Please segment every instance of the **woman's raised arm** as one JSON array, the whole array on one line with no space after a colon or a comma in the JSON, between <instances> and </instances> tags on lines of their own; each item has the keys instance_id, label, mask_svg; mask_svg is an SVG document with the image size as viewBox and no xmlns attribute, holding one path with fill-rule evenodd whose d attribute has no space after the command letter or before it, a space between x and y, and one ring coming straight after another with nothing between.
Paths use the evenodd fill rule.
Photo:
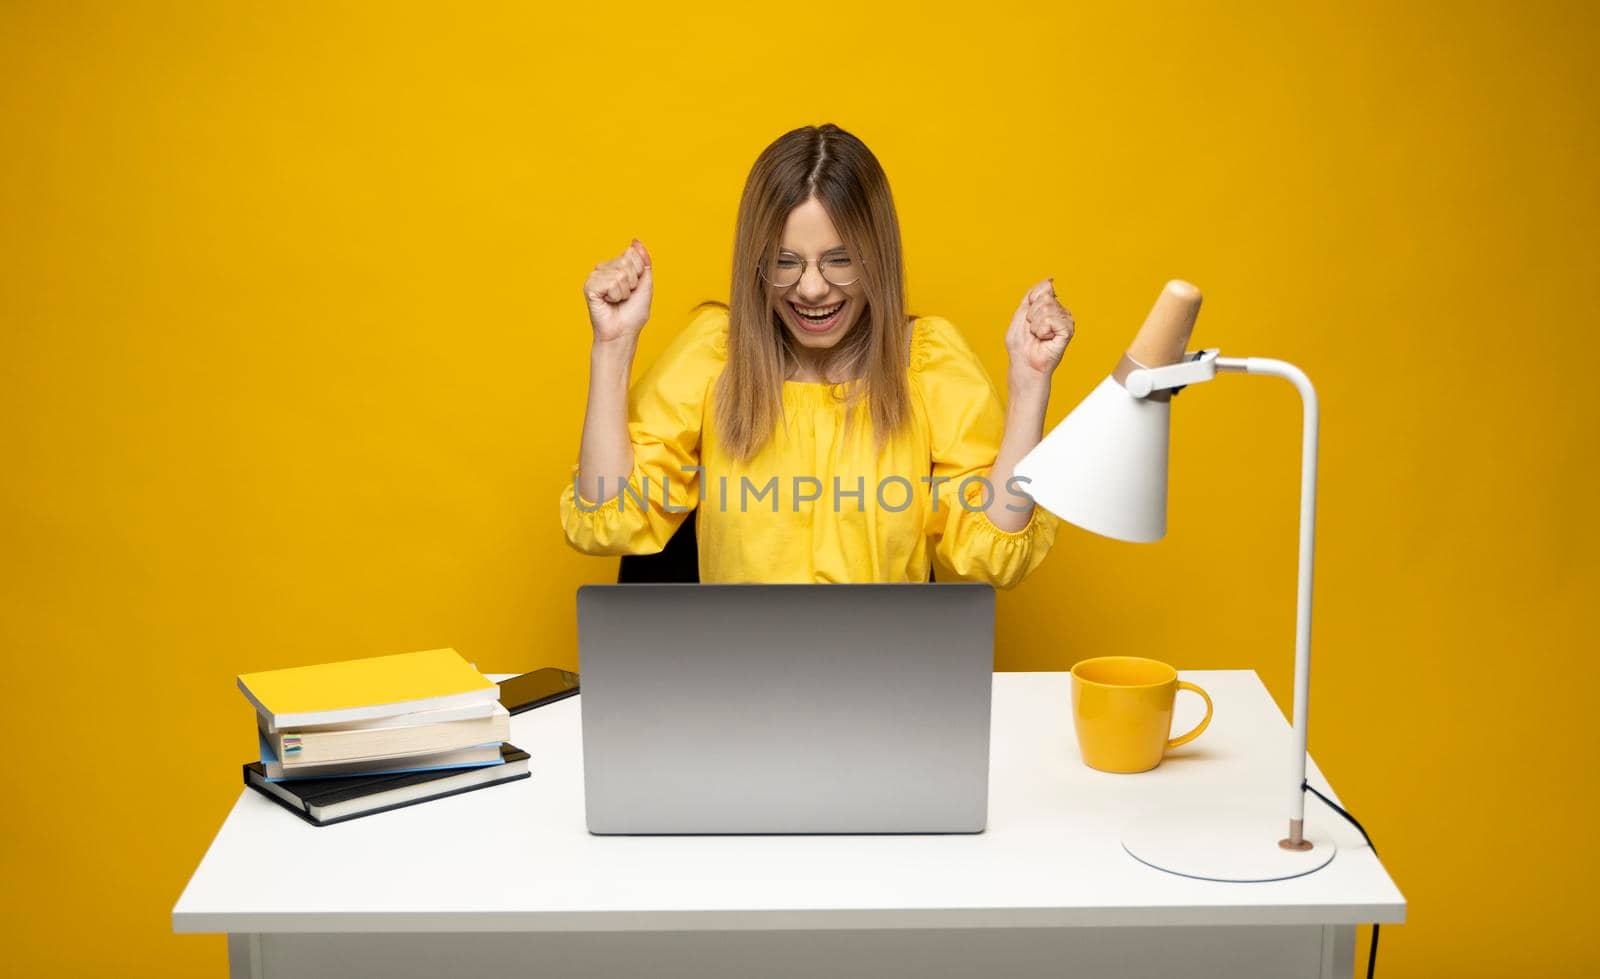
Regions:
<instances>
[{"instance_id":1,"label":"woman's raised arm","mask_svg":"<svg viewBox=\"0 0 1600 979\"><path fill-rule=\"evenodd\" d=\"M578 491L587 499L601 504L616 496L634 467L634 456L628 430L628 387L638 336L648 320L654 280L648 251L636 238L621 256L597 265L585 282L584 290L594 335L591 353L589 388L579 456Z\"/></svg>"}]
</instances>

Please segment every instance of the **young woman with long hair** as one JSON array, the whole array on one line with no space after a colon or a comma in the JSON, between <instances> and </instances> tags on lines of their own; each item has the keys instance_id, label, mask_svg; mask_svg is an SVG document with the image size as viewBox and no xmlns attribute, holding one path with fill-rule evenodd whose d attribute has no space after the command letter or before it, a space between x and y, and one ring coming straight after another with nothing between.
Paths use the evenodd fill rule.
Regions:
<instances>
[{"instance_id":1,"label":"young woman with long hair","mask_svg":"<svg viewBox=\"0 0 1600 979\"><path fill-rule=\"evenodd\" d=\"M588 401L578 462L559 502L568 543L587 554L657 553L696 507L700 575L703 582L895 582L928 580L932 560L948 576L1011 588L1039 565L1054 540L1056 519L1034 505L1011 469L1040 440L1052 376L1073 334L1073 320L1046 280L1027 290L1006 331L1009 403L1005 407L975 353L948 320L907 313L899 226L886 175L862 141L831 124L786 132L760 155L749 176L739 206L729 304L705 303L629 393L628 381L639 334L649 318L654 272L648 250L636 239L621 256L596 266L584 285L593 334Z\"/></svg>"}]
</instances>

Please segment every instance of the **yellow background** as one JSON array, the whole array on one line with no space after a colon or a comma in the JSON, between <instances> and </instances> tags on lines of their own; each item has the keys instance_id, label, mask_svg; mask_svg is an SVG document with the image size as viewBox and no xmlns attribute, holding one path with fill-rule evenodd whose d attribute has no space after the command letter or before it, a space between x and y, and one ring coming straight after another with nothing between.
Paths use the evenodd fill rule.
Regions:
<instances>
[{"instance_id":1,"label":"yellow background","mask_svg":"<svg viewBox=\"0 0 1600 979\"><path fill-rule=\"evenodd\" d=\"M1600 965L1592 922L1594 693L1596 363L1600 110L1594 4L1107 4L1099 11L1004 3L909 9L793 4L689 15L662 4L602 4L594 13L503 7L6 3L0 7L0 459L4 463L0 615L5 657L3 853L7 963L17 974L220 975L223 939L170 934L170 909L234 798L254 739L238 672L452 645L489 671L574 665L573 589L616 571L563 545L555 501L579 442L589 336L580 283L636 234L653 249L659 286L640 364L660 350L695 301L725 295L737 194L760 148L792 126L833 120L863 137L888 170L903 221L913 310L950 317L1003 379L1002 330L1027 285L1050 273L1080 323L1050 406L1053 424L1109 369L1167 277L1188 277L1208 295L1195 342L1299 363L1318 384L1324 408L1312 749L1410 900L1409 923L1384 932L1383 975L1591 975ZM1176 410L1169 539L1140 548L1065 529L1045 567L1001 602L1000 669L1064 669L1089 654L1152 653L1187 668L1255 668L1287 706L1291 665L1299 413L1293 388L1274 380L1229 378L1184 394Z\"/></svg>"}]
</instances>

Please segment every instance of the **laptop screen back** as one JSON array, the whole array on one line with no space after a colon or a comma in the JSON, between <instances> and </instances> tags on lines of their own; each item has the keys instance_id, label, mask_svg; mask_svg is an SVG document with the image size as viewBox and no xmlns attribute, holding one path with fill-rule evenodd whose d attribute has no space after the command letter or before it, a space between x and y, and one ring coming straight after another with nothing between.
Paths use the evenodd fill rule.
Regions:
<instances>
[{"instance_id":1,"label":"laptop screen back","mask_svg":"<svg viewBox=\"0 0 1600 979\"><path fill-rule=\"evenodd\" d=\"M684 584L596 585L578 589L578 621L587 820L593 833L898 833L982 831L986 818L994 617L994 589L973 583L836 585Z\"/></svg>"}]
</instances>

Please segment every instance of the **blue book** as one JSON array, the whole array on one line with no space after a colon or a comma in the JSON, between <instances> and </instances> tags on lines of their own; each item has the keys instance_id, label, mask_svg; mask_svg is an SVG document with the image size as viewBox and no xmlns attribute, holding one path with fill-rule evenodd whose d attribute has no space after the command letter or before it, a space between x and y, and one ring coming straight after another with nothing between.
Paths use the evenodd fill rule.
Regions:
<instances>
[{"instance_id":1,"label":"blue book","mask_svg":"<svg viewBox=\"0 0 1600 979\"><path fill-rule=\"evenodd\" d=\"M294 781L303 779L381 775L496 766L504 763L501 751L501 741L430 754L409 756L378 761L364 760L298 767L286 772L267 739L258 731L260 777L270 782Z\"/></svg>"}]
</instances>

